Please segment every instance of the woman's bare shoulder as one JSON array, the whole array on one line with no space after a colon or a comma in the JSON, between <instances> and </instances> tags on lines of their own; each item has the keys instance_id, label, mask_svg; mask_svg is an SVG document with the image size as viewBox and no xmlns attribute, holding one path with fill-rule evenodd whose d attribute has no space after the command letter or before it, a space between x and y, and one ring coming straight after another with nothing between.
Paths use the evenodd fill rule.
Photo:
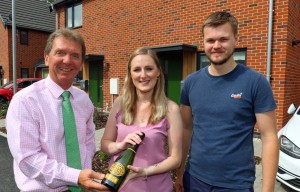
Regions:
<instances>
[{"instance_id":1,"label":"woman's bare shoulder","mask_svg":"<svg viewBox=\"0 0 300 192\"><path fill-rule=\"evenodd\" d=\"M113 104L113 109L116 113L117 112L121 110L122 100L122 96L120 96L116 98Z\"/></svg>"},{"instance_id":2,"label":"woman's bare shoulder","mask_svg":"<svg viewBox=\"0 0 300 192\"><path fill-rule=\"evenodd\" d=\"M170 99L167 99L167 107L169 112L175 112L179 111L179 107L177 103L176 103Z\"/></svg>"}]
</instances>

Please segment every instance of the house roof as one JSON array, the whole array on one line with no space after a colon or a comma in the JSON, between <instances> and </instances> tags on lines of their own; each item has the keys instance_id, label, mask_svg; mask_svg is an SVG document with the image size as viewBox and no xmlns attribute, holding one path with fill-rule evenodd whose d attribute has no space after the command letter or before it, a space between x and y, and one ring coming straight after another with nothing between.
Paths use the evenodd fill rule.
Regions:
<instances>
[{"instance_id":1,"label":"house roof","mask_svg":"<svg viewBox=\"0 0 300 192\"><path fill-rule=\"evenodd\" d=\"M197 51L197 45L181 44L171 44L169 45L157 46L151 47L149 47L153 49L157 52L161 52L178 51L182 51L193 52Z\"/></svg>"},{"instance_id":2,"label":"house roof","mask_svg":"<svg viewBox=\"0 0 300 192\"><path fill-rule=\"evenodd\" d=\"M56 8L57 8L67 5L78 2L81 2L81 0L58 0L53 3L55 9Z\"/></svg>"},{"instance_id":3,"label":"house roof","mask_svg":"<svg viewBox=\"0 0 300 192\"><path fill-rule=\"evenodd\" d=\"M45 61L44 58L39 59L35 64L34 62L34 65L35 68L39 68L48 67L45 65Z\"/></svg>"},{"instance_id":4,"label":"house roof","mask_svg":"<svg viewBox=\"0 0 300 192\"><path fill-rule=\"evenodd\" d=\"M43 1L37 0L15 0L15 15L16 27L21 28L30 29L48 32L53 32L55 29L55 14L54 12L50 12L49 8L50 4ZM0 13L0 21L1 23L5 22L7 27L12 25L12 21L10 20L11 16L12 8L12 0L1 0Z\"/></svg>"}]
</instances>

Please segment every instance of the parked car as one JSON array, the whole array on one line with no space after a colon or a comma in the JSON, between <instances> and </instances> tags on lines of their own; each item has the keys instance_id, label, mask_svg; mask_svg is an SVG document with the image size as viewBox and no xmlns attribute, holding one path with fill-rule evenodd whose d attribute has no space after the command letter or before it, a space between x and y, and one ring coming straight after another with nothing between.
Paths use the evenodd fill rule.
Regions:
<instances>
[{"instance_id":1,"label":"parked car","mask_svg":"<svg viewBox=\"0 0 300 192\"><path fill-rule=\"evenodd\" d=\"M288 113L293 115L286 125L278 132L278 134L280 145L279 165L277 175L277 180L287 186L296 191L300 191L300 105L297 109L294 104L291 104L288 110Z\"/></svg>"},{"instance_id":2,"label":"parked car","mask_svg":"<svg viewBox=\"0 0 300 192\"><path fill-rule=\"evenodd\" d=\"M12 98L14 93L13 86L13 81L12 81L10 82L9 82L0 87L0 104L10 101ZM20 78L22 79L17 79L17 91L18 91L42 79L40 78Z\"/></svg>"}]
</instances>

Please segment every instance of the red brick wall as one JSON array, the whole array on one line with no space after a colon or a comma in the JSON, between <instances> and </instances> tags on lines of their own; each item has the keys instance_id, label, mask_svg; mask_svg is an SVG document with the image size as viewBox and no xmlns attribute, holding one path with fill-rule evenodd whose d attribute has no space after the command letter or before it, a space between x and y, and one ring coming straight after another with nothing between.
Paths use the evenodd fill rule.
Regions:
<instances>
[{"instance_id":1,"label":"red brick wall","mask_svg":"<svg viewBox=\"0 0 300 192\"><path fill-rule=\"evenodd\" d=\"M20 77L21 73L20 68L29 68L29 77L34 77L34 63L36 63L40 58L41 60L44 56L44 50L46 43L48 37L50 33L45 32L33 31L28 31L28 45L21 45L20 42L20 36L18 33L17 38L17 53L18 51L17 58L17 63L19 71L17 72L17 76ZM37 76L40 77L42 76Z\"/></svg>"},{"instance_id":2,"label":"red brick wall","mask_svg":"<svg viewBox=\"0 0 300 192\"><path fill-rule=\"evenodd\" d=\"M101 54L105 55L105 60L110 64L110 68L108 72L104 72L104 103L109 102L111 107L111 98L109 94L109 78L120 78L120 89L124 80L126 64L129 56L137 47L144 46L156 46L181 43L198 45L198 50L202 52L202 37L200 31L202 23L207 16L213 12L223 10L230 11L239 21L239 30L240 40L237 48L247 48L247 65L252 68L266 75L267 61L268 24L269 8L269 0L260 0L256 1L244 0L227 0L201 1L197 0L181 1L162 0L150 1L143 0L121 1L86 0L83 3L83 27L78 29L83 35L86 41L88 54ZM299 86L299 73L296 67L299 62L299 45L295 47L291 47L291 41L294 37L300 39L299 28L299 0L274 0L274 14L271 69L271 83L278 106L277 114L278 120L278 130L282 127L288 119L285 111L291 102L299 104L300 89ZM65 18L64 13L59 13L59 26L64 28L65 22Z\"/></svg>"},{"instance_id":3,"label":"red brick wall","mask_svg":"<svg viewBox=\"0 0 300 192\"><path fill-rule=\"evenodd\" d=\"M290 0L288 6L288 14L285 15L288 20L287 27L288 25L288 31L286 41L287 39L286 52L286 58L285 62L282 62L282 65L286 66L285 79L283 83L285 88L284 91L284 100L283 123L285 124L291 116L286 113L288 108L291 103L295 103L298 107L300 104L300 72L299 68L300 64L300 44L292 47L292 40L300 40L300 0Z\"/></svg>"},{"instance_id":4,"label":"red brick wall","mask_svg":"<svg viewBox=\"0 0 300 192\"><path fill-rule=\"evenodd\" d=\"M280 129L283 125L283 116L286 115L285 111L287 110L284 106L285 94L284 96L285 82L284 84L285 79L285 75L286 65L283 63L286 63L287 43L287 29L288 19L287 21L288 13L288 0L282 1L275 1L274 4L274 13L273 11L274 17L273 29L272 54L272 66L271 71L272 69L272 86L277 103L278 107L277 111L277 115L278 129Z\"/></svg>"},{"instance_id":5,"label":"red brick wall","mask_svg":"<svg viewBox=\"0 0 300 192\"><path fill-rule=\"evenodd\" d=\"M11 31L6 28L7 29L4 29L2 23L0 23L0 56L0 63L2 66L4 72L3 77L3 79L7 77L9 73L9 69L8 65L9 61L8 48L8 32Z\"/></svg>"},{"instance_id":6,"label":"red brick wall","mask_svg":"<svg viewBox=\"0 0 300 192\"><path fill-rule=\"evenodd\" d=\"M50 33L31 30L28 30L28 45L20 45L20 33L17 28L16 35L16 61L17 69L16 74L17 78L21 78L21 68L29 68L29 77L34 77L34 64L40 59L44 57L44 48L48 37ZM1 56L0 64L5 65L4 72L5 70L4 77L7 81L11 81L13 78L13 71L12 48L12 32L11 28L7 28L5 32L1 33L0 41L5 43L5 46L1 44L0 46ZM36 74L40 74L35 77L41 77L41 73ZM4 59L3 64L2 61L2 53Z\"/></svg>"}]
</instances>

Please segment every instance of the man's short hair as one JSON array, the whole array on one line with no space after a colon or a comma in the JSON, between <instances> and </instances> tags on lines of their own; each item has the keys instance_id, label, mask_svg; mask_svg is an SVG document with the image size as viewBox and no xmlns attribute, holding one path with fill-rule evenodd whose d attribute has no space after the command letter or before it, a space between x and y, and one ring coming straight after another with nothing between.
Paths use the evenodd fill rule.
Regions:
<instances>
[{"instance_id":1,"label":"man's short hair","mask_svg":"<svg viewBox=\"0 0 300 192\"><path fill-rule=\"evenodd\" d=\"M232 25L233 32L235 36L238 34L238 22L236 18L228 12L224 11L218 11L220 12L216 12L208 16L206 20L205 20L203 25L202 26L202 34L204 34L204 28L207 27L216 27L222 25L226 23L230 23L231 27Z\"/></svg>"},{"instance_id":2,"label":"man's short hair","mask_svg":"<svg viewBox=\"0 0 300 192\"><path fill-rule=\"evenodd\" d=\"M86 52L86 48L85 43L80 33L75 30L67 28L63 28L57 30L51 34L50 35L47 41L46 46L44 52L45 54L49 54L51 51L53 44L54 39L58 37L63 37L67 39L72 41L77 42L81 45L82 49L82 58L84 62Z\"/></svg>"}]
</instances>

